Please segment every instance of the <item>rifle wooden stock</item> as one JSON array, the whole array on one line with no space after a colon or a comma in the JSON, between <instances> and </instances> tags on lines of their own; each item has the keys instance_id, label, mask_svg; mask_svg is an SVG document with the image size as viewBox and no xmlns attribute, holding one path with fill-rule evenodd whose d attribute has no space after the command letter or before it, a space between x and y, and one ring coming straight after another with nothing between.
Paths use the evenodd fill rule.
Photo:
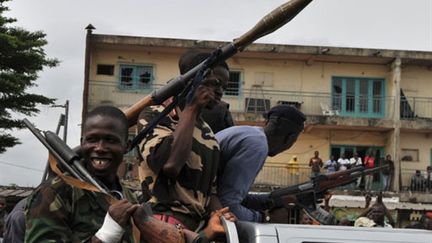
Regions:
<instances>
[{"instance_id":1,"label":"rifle wooden stock","mask_svg":"<svg viewBox=\"0 0 432 243\"><path fill-rule=\"evenodd\" d=\"M151 95L147 95L147 96L137 102L130 107L125 111L125 114L129 122L129 127L133 126L136 124L138 117L139 113L146 107L153 105L154 105Z\"/></svg>"},{"instance_id":2,"label":"rifle wooden stock","mask_svg":"<svg viewBox=\"0 0 432 243\"><path fill-rule=\"evenodd\" d=\"M328 179L336 179L342 176L343 177L351 174L355 172L358 172L364 170L364 168L360 166L355 167L344 171L338 171L331 173L323 175L321 176L325 176Z\"/></svg>"},{"instance_id":3,"label":"rifle wooden stock","mask_svg":"<svg viewBox=\"0 0 432 243\"><path fill-rule=\"evenodd\" d=\"M368 174L372 174L377 172L389 166L387 165L383 166L369 169L366 169L360 166L349 169L344 171L340 171L326 175L324 175L324 179L320 180L318 186L318 188L319 192L323 192L329 189L349 184L355 181L360 177Z\"/></svg>"},{"instance_id":4,"label":"rifle wooden stock","mask_svg":"<svg viewBox=\"0 0 432 243\"><path fill-rule=\"evenodd\" d=\"M281 5L261 19L253 28L232 42L221 48L220 47L220 52L216 61L226 60L238 52L243 50L250 44L259 38L273 32L290 21L313 0L292 0ZM165 86L140 100L124 111L129 122L129 126L132 126L136 124L139 113L146 107L160 104L170 97L176 95L182 91L189 81L204 65L205 61L204 61L183 75L181 75L173 79Z\"/></svg>"}]
</instances>

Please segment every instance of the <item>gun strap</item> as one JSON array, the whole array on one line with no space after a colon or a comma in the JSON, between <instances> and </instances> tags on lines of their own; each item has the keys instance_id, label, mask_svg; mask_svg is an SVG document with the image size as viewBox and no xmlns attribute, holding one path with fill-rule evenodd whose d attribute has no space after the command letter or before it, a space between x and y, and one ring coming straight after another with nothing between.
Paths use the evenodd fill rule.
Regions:
<instances>
[{"instance_id":1,"label":"gun strap","mask_svg":"<svg viewBox=\"0 0 432 243\"><path fill-rule=\"evenodd\" d=\"M67 175L64 174L58 167L57 162L53 155L49 152L49 158L48 158L50 166L52 170L57 175L62 179L68 184L75 187L89 191L96 192L100 192L100 190L95 186L87 182L81 181L71 176ZM110 203L112 202L109 199Z\"/></svg>"},{"instance_id":2,"label":"gun strap","mask_svg":"<svg viewBox=\"0 0 432 243\"><path fill-rule=\"evenodd\" d=\"M85 190L93 192L100 192L100 190L95 186L87 182L81 181L71 176L67 175L64 174L58 167L57 161L51 153L49 153L48 160L51 168L53 172L59 176L66 184ZM139 242L140 236L140 232L138 228L134 223L132 219L131 220L133 238L135 239L135 242ZM108 195L104 194L104 197L110 205L116 202L118 200L117 199L110 195Z\"/></svg>"}]
</instances>

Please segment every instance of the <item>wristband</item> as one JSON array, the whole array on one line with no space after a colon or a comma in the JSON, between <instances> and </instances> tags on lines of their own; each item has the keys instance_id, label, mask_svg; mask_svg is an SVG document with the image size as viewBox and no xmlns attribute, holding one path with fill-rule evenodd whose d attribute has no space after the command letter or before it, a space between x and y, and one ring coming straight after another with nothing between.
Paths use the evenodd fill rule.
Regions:
<instances>
[{"instance_id":1,"label":"wristband","mask_svg":"<svg viewBox=\"0 0 432 243\"><path fill-rule=\"evenodd\" d=\"M116 243L120 241L125 231L107 212L102 227L96 232L95 236L103 242L106 243Z\"/></svg>"}]
</instances>

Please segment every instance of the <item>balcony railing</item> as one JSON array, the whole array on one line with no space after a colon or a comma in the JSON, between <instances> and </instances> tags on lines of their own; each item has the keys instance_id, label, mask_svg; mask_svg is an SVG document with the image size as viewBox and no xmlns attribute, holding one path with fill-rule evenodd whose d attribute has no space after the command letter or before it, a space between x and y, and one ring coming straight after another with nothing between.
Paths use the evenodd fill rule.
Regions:
<instances>
[{"instance_id":1,"label":"balcony railing","mask_svg":"<svg viewBox=\"0 0 432 243\"><path fill-rule=\"evenodd\" d=\"M161 87L162 85L155 84L147 85L143 88L137 89L124 89L124 87L120 87L118 83L111 82L107 81L97 81L91 80L89 86L89 94L88 99L90 104L89 109L91 109L91 106L95 106L103 104L110 105L114 105L120 107L128 107L147 95L151 93L152 91Z\"/></svg>"},{"instance_id":2,"label":"balcony railing","mask_svg":"<svg viewBox=\"0 0 432 243\"><path fill-rule=\"evenodd\" d=\"M394 104L394 97L385 96L376 96L372 97L360 96L351 96L345 95L341 96L333 95L329 93L315 92L298 92L288 91L266 90L259 91L246 89L238 96L226 96L223 98L231 103L230 107L233 112L242 113L263 113L272 107L278 104L288 104L297 106L301 111L307 115L335 115L351 117L376 118L388 118L392 116Z\"/></svg>"},{"instance_id":3,"label":"balcony railing","mask_svg":"<svg viewBox=\"0 0 432 243\"><path fill-rule=\"evenodd\" d=\"M386 96L387 97L376 96L372 97L360 96L337 96L329 93L315 92L304 92L265 90L258 92L247 89L242 89L239 96L231 96L225 95L223 98L231 104L230 108L233 113L263 113L278 104L288 104L297 106L301 111L307 115L332 115L350 117L377 118L389 118L393 116L394 97ZM124 89L120 88L118 83L103 81L90 81L89 94L89 104L97 105L102 104L110 104L120 106L129 106L154 90L159 88L163 85L157 84L149 85L141 89ZM402 96L400 103L400 113L401 119L432 118L432 98L418 97L408 97Z\"/></svg>"},{"instance_id":4,"label":"balcony railing","mask_svg":"<svg viewBox=\"0 0 432 243\"><path fill-rule=\"evenodd\" d=\"M421 172L420 176L414 176L416 171L417 170L409 169L405 169L401 171L402 181L402 186L401 191L421 192L425 192L426 193L432 192L432 182L431 177L428 181L427 177L426 172L421 170Z\"/></svg>"},{"instance_id":5,"label":"balcony railing","mask_svg":"<svg viewBox=\"0 0 432 243\"><path fill-rule=\"evenodd\" d=\"M256 178L254 183L259 185L282 186L288 186L297 184L305 182L310 180L311 170L309 166L303 165L294 166L283 163L266 163Z\"/></svg>"},{"instance_id":6,"label":"balcony railing","mask_svg":"<svg viewBox=\"0 0 432 243\"><path fill-rule=\"evenodd\" d=\"M400 113L401 119L427 118L432 118L432 98L420 97L401 97L400 106Z\"/></svg>"}]
</instances>

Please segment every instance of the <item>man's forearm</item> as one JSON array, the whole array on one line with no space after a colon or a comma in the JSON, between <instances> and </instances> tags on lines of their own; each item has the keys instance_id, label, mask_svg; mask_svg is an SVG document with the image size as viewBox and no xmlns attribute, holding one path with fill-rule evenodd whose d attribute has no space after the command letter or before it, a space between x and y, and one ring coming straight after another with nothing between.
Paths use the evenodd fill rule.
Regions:
<instances>
[{"instance_id":1,"label":"man's forearm","mask_svg":"<svg viewBox=\"0 0 432 243\"><path fill-rule=\"evenodd\" d=\"M209 206L207 207L209 207L209 211L213 211L218 210L222 208L223 208L223 207L219 199L216 195L211 195L210 200Z\"/></svg>"},{"instance_id":2,"label":"man's forearm","mask_svg":"<svg viewBox=\"0 0 432 243\"><path fill-rule=\"evenodd\" d=\"M164 173L171 178L175 178L178 174L185 163L189 158L191 149L192 147L193 135L196 119L200 111L195 107L191 106L187 106L184 110L180 115L179 122L173 134L173 141L171 145L171 152L169 157L163 168Z\"/></svg>"}]
</instances>

